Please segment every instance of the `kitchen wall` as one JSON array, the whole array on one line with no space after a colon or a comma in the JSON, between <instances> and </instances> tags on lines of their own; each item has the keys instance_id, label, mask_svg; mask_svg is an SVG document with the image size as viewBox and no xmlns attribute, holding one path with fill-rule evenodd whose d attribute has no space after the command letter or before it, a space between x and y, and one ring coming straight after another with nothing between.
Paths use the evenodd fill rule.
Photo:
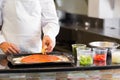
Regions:
<instances>
[{"instance_id":1,"label":"kitchen wall","mask_svg":"<svg viewBox=\"0 0 120 80\"><path fill-rule=\"evenodd\" d=\"M57 9L68 13L86 16L88 16L88 18L92 18L90 17L94 18L103 19L104 23L103 25L105 28L109 28L120 29L120 8L119 10L120 6L120 0L68 0L70 1L66 0L55 0L57 4ZM74 17L76 16L72 16L71 15L67 16L68 17L76 18ZM68 18L69 21L72 18ZM65 14L64 16L65 18L66 16ZM119 31L116 32L119 33ZM95 23L97 22L92 22Z\"/></svg>"},{"instance_id":2,"label":"kitchen wall","mask_svg":"<svg viewBox=\"0 0 120 80\"><path fill-rule=\"evenodd\" d=\"M58 9L71 13L84 15L88 15L90 17L103 18L101 19L110 18L120 18L120 8L119 10L120 4L120 0L55 0L57 4Z\"/></svg>"},{"instance_id":3,"label":"kitchen wall","mask_svg":"<svg viewBox=\"0 0 120 80\"><path fill-rule=\"evenodd\" d=\"M115 1L111 0L89 0L89 4L88 9L89 7L88 11L89 9L88 14L88 16L102 18L112 18L113 17L114 7L114 3L113 2Z\"/></svg>"},{"instance_id":4,"label":"kitchen wall","mask_svg":"<svg viewBox=\"0 0 120 80\"><path fill-rule=\"evenodd\" d=\"M57 8L60 10L66 11L66 12L78 14L87 15L88 11L88 0L55 0L57 4Z\"/></svg>"},{"instance_id":5,"label":"kitchen wall","mask_svg":"<svg viewBox=\"0 0 120 80\"><path fill-rule=\"evenodd\" d=\"M115 0L115 8L114 11L115 9L114 14L115 17L119 17L120 19L120 0Z\"/></svg>"},{"instance_id":6,"label":"kitchen wall","mask_svg":"<svg viewBox=\"0 0 120 80\"><path fill-rule=\"evenodd\" d=\"M116 34L120 33L119 32L120 26L120 8L119 10L120 6L120 0L89 0L89 8L91 9L87 9L92 11L88 11L88 16L101 18L104 19L104 25L103 25L105 29L105 33L109 31L107 30L110 30L109 33L110 31L113 35ZM112 31L113 31L114 30L114 32L112 32L111 32L111 30L112 28Z\"/></svg>"}]
</instances>

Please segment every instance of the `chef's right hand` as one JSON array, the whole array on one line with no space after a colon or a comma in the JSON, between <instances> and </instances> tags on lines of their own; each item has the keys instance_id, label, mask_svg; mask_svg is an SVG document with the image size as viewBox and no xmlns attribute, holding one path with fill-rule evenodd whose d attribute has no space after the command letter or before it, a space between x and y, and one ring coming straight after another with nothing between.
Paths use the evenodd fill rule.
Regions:
<instances>
[{"instance_id":1,"label":"chef's right hand","mask_svg":"<svg viewBox=\"0 0 120 80\"><path fill-rule=\"evenodd\" d=\"M2 42L0 45L0 49L6 54L16 54L20 52L20 49L15 45L11 43L7 42Z\"/></svg>"}]
</instances>

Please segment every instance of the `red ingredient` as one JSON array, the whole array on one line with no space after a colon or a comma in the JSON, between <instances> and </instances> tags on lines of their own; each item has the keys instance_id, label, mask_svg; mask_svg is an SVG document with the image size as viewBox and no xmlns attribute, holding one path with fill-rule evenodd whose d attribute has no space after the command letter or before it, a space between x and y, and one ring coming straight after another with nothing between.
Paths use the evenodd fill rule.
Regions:
<instances>
[{"instance_id":1,"label":"red ingredient","mask_svg":"<svg viewBox=\"0 0 120 80\"><path fill-rule=\"evenodd\" d=\"M30 55L25 57L20 61L23 63L35 63L48 62L54 62L60 60L60 58L54 55L45 55L33 54L35 55Z\"/></svg>"},{"instance_id":2,"label":"red ingredient","mask_svg":"<svg viewBox=\"0 0 120 80\"><path fill-rule=\"evenodd\" d=\"M106 61L106 54L95 54L94 59L96 61Z\"/></svg>"}]
</instances>

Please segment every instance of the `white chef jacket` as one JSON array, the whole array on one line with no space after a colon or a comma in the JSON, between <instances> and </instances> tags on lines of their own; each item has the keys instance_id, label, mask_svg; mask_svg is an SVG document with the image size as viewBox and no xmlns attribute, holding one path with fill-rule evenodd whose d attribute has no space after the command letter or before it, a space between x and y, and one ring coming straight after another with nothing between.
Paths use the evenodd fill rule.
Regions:
<instances>
[{"instance_id":1,"label":"white chef jacket","mask_svg":"<svg viewBox=\"0 0 120 80\"><path fill-rule=\"evenodd\" d=\"M43 34L46 35L50 36L53 41L55 42L55 38L59 31L59 26L58 19L55 8L54 1L52 0L0 0L0 22L1 24L3 20L3 24L2 28L1 33L2 34L0 43L4 41L10 42L15 44L19 47L21 51L37 53L41 51L42 43L41 38L42 32L43 30Z\"/></svg>"}]
</instances>

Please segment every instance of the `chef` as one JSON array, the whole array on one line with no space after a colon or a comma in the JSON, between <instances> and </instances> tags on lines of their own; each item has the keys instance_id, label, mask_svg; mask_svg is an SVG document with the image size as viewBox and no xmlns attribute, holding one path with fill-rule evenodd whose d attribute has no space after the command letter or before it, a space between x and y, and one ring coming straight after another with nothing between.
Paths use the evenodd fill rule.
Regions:
<instances>
[{"instance_id":1,"label":"chef","mask_svg":"<svg viewBox=\"0 0 120 80\"><path fill-rule=\"evenodd\" d=\"M57 35L59 31L60 26L59 28L58 18L57 16L55 7L54 2L53 0L0 0L0 25L2 25L0 40L0 49L6 54L15 54L24 52L29 53L37 53L42 51L42 47L46 52L51 52L55 46L55 38Z\"/></svg>"}]
</instances>

